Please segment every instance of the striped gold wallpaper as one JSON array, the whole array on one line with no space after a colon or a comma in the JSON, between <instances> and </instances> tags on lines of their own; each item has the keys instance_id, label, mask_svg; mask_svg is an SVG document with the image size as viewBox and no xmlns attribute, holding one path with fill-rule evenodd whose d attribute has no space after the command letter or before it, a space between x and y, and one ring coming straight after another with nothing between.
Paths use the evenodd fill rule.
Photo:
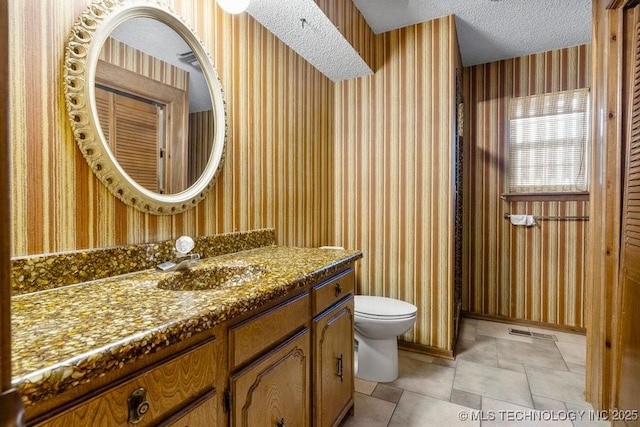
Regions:
<instances>
[{"instance_id":1,"label":"striped gold wallpaper","mask_svg":"<svg viewBox=\"0 0 640 427\"><path fill-rule=\"evenodd\" d=\"M62 77L65 42L76 18L91 1L87 0L56 2L45 0L27 1L9 0L11 33L10 48L12 223L12 254L16 256L164 240L187 234L196 236L269 227L275 228L279 244L314 246L333 242L333 212L328 207L333 204L333 122L334 88L332 83L245 13L238 16L227 15L210 0L168 0L169 5L195 30L210 52L222 82L228 107L229 130L226 160L216 185L209 196L194 209L178 215L156 216L142 213L121 203L93 176L75 143L65 112Z\"/></svg>"},{"instance_id":2,"label":"striped gold wallpaper","mask_svg":"<svg viewBox=\"0 0 640 427\"><path fill-rule=\"evenodd\" d=\"M581 329L585 327L585 267L588 221L541 221L533 228L514 227L503 217L503 213L544 215L577 216L588 215L589 209L587 200L559 201L507 201L500 198L504 190L507 117L508 98L588 87L590 83L591 54L589 44L465 68L464 72L465 138L469 207L465 230L469 246L466 262L468 267L468 282L463 290L463 309L471 313L553 324L558 326Z\"/></svg>"},{"instance_id":3,"label":"striped gold wallpaper","mask_svg":"<svg viewBox=\"0 0 640 427\"><path fill-rule=\"evenodd\" d=\"M336 84L335 113L335 200L333 207L336 218L336 243L348 247L360 248L365 253L358 272L358 293L400 298L418 306L417 324L403 338L428 350L432 347L447 351L452 350L453 316L453 131L455 100L455 65L459 59L454 18L451 16L378 35L376 39L377 70L375 75Z\"/></svg>"},{"instance_id":4,"label":"striped gold wallpaper","mask_svg":"<svg viewBox=\"0 0 640 427\"><path fill-rule=\"evenodd\" d=\"M9 0L11 33L11 74L12 252L16 256L164 240L183 234L204 235L268 227L275 228L278 243L302 246L334 244L363 250L364 258L358 268L358 292L404 299L419 306L417 325L402 338L409 343L450 353L453 339L453 140L456 66L460 67L454 17L448 17L373 36L349 2L317 2L335 16L352 16L352 29L348 20L338 24L369 63L373 56L375 75L334 84L247 15L229 16L208 0L168 0L169 5L194 28L210 52L222 82L228 106L229 135L225 165L211 194L193 210L174 216L150 216L122 204L93 176L76 145L66 118L61 80L65 41L76 17L91 1L85 0L62 2ZM584 223L545 223L529 238L509 228L501 213L528 208L535 212L587 212L587 202L508 206L501 201L500 142L504 93L523 94L588 85L588 47L580 47L470 68L464 72L468 120L476 124L467 133L472 140L469 233L469 283L464 292L465 310L577 326L583 325L582 295L584 247L573 243L584 239ZM535 253L557 253L558 264L535 264ZM511 282L512 277L522 281L522 286ZM524 263L514 256L525 253Z\"/></svg>"},{"instance_id":5,"label":"striped gold wallpaper","mask_svg":"<svg viewBox=\"0 0 640 427\"><path fill-rule=\"evenodd\" d=\"M188 169L189 177L189 185L195 183L205 169L208 161L208 156L212 149L215 126L215 119L213 115L213 110L207 110L205 111L194 112L189 114L189 129L188 133L189 137L189 165Z\"/></svg>"}]
</instances>

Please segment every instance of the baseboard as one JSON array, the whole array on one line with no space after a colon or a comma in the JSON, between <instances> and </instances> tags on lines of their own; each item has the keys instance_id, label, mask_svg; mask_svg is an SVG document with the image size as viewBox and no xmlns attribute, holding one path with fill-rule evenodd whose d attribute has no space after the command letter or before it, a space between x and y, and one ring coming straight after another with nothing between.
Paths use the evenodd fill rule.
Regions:
<instances>
[{"instance_id":1,"label":"baseboard","mask_svg":"<svg viewBox=\"0 0 640 427\"><path fill-rule=\"evenodd\" d=\"M421 344L405 342L406 341L398 340L398 348L402 350L418 353L430 356L442 358L450 360L454 360L453 350L448 350L436 347L429 346Z\"/></svg>"},{"instance_id":2,"label":"baseboard","mask_svg":"<svg viewBox=\"0 0 640 427\"><path fill-rule=\"evenodd\" d=\"M505 316L490 315L470 312L462 311L462 317L467 318L492 321L517 325L537 327L538 328L553 330L561 332L577 333L584 335L586 334L586 328L582 327L575 327L543 322L520 319L513 318Z\"/></svg>"}]
</instances>

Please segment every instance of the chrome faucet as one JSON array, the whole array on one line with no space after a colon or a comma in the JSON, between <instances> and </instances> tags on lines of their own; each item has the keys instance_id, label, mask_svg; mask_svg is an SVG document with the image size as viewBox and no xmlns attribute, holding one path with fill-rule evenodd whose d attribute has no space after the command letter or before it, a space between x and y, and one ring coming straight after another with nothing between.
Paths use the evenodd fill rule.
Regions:
<instances>
[{"instance_id":1,"label":"chrome faucet","mask_svg":"<svg viewBox=\"0 0 640 427\"><path fill-rule=\"evenodd\" d=\"M195 246L194 240L188 236L182 236L176 240L174 251L175 258L160 264L156 267L159 270L167 272L172 271L177 271L191 268L195 266L200 258L200 254L196 253L190 254L189 253Z\"/></svg>"}]
</instances>

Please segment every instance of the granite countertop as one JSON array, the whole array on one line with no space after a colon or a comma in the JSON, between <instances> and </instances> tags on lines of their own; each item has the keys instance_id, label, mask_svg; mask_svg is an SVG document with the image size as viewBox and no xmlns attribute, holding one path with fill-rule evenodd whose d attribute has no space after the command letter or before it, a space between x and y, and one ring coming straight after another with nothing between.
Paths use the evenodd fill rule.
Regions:
<instances>
[{"instance_id":1,"label":"granite countertop","mask_svg":"<svg viewBox=\"0 0 640 427\"><path fill-rule=\"evenodd\" d=\"M334 274L362 256L360 251L269 246L256 249L224 255L200 261L195 269L204 269L216 265L234 263L258 264L263 267L260 276L241 285L209 290L183 291L158 289L157 281L179 273L166 273L150 270L16 296L12 297L13 381L27 406L89 381L140 357L171 345L262 305L291 291Z\"/></svg>"}]
</instances>

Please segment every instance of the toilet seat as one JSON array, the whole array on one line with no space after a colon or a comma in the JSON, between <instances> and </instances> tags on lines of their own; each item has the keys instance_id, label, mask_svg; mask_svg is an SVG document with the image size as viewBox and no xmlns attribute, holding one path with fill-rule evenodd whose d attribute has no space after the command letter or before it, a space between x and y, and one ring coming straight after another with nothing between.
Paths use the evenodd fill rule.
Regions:
<instances>
[{"instance_id":1,"label":"toilet seat","mask_svg":"<svg viewBox=\"0 0 640 427\"><path fill-rule=\"evenodd\" d=\"M382 319L397 320L415 317L418 309L415 305L399 300L385 297L357 295L355 297L354 310L356 315L362 318L369 319Z\"/></svg>"},{"instance_id":2,"label":"toilet seat","mask_svg":"<svg viewBox=\"0 0 640 427\"><path fill-rule=\"evenodd\" d=\"M402 316L389 316L369 315L358 312L355 312L355 314L358 318L362 319L377 320L398 320L409 319L415 317L415 314L413 314Z\"/></svg>"}]
</instances>

